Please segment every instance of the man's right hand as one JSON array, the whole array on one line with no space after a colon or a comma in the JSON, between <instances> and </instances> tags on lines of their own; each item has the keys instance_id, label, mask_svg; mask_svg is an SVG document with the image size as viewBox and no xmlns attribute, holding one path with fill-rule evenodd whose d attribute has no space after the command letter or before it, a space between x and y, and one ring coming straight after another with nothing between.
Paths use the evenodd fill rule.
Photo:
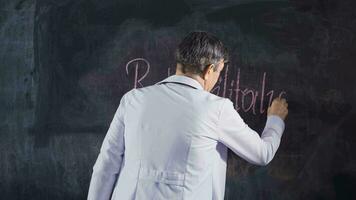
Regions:
<instances>
[{"instance_id":1,"label":"man's right hand","mask_svg":"<svg viewBox=\"0 0 356 200\"><path fill-rule=\"evenodd\" d=\"M271 106L269 106L267 112L267 116L270 115L277 115L283 119L284 121L288 113L288 103L287 103L285 98L276 97L272 102Z\"/></svg>"}]
</instances>

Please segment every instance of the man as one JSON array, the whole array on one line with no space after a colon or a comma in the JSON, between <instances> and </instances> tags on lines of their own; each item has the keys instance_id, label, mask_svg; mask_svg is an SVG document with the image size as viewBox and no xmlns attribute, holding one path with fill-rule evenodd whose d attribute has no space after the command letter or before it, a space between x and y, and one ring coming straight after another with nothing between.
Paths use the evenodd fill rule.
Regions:
<instances>
[{"instance_id":1,"label":"man","mask_svg":"<svg viewBox=\"0 0 356 200\"><path fill-rule=\"evenodd\" d=\"M169 77L153 85L141 88L132 89L123 96L105 137L98 157L95 163L88 194L88 200L161 200L165 199L204 200L220 200L224 199L227 152L227 148L231 149L236 154L250 163L263 166L267 165L273 158L278 148L285 127L284 120L288 113L286 99L275 98L267 112L267 121L261 136L247 125L236 111L231 100L209 93L216 83L228 57L226 49L220 40L210 33L200 31L188 34L179 45L176 54L177 63L176 74Z\"/></svg>"}]
</instances>

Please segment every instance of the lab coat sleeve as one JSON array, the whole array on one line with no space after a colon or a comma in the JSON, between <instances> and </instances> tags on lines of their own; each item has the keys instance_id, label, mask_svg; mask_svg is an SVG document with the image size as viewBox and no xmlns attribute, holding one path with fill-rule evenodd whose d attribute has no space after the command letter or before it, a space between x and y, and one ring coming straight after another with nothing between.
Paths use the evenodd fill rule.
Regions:
<instances>
[{"instance_id":1,"label":"lab coat sleeve","mask_svg":"<svg viewBox=\"0 0 356 200\"><path fill-rule=\"evenodd\" d=\"M268 164L273 158L280 144L281 138L285 128L285 125L283 119L276 115L271 115L267 116L267 120L263 131L262 132L261 136L247 125L234 108L231 100L226 98L223 104L219 115L218 126L219 141L225 145L230 149L236 154L248 162L257 165L264 166Z\"/></svg>"},{"instance_id":2,"label":"lab coat sleeve","mask_svg":"<svg viewBox=\"0 0 356 200\"><path fill-rule=\"evenodd\" d=\"M124 144L124 132L125 128L123 120L125 103L125 94L122 98L109 127L100 149L100 152L94 165L89 188L88 195L88 200L109 200L111 196L116 180L120 172L121 165L124 154L125 147Z\"/></svg>"}]
</instances>

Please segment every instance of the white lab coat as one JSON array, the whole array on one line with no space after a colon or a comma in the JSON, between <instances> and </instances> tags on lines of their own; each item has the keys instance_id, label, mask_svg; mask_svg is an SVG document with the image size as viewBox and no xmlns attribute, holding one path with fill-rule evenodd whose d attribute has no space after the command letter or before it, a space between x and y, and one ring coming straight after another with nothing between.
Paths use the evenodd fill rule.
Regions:
<instances>
[{"instance_id":1,"label":"white lab coat","mask_svg":"<svg viewBox=\"0 0 356 200\"><path fill-rule=\"evenodd\" d=\"M222 200L224 196L226 171L227 148L231 149L236 154L250 163L263 166L270 162L278 149L285 126L284 122L280 117L273 115L268 116L266 124L261 136L247 125L236 111L230 99L217 96L204 90L197 80L181 75L172 75L167 78L153 85L141 88L132 89L123 96L102 144L99 155L94 165L88 195L88 200L162 200L170 199L193 200Z\"/></svg>"}]
</instances>

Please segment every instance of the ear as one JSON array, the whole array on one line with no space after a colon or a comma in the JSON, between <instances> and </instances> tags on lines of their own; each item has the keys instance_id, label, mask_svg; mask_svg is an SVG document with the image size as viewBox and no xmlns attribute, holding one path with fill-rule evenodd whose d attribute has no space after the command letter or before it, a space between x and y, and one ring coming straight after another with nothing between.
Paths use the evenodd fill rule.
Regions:
<instances>
[{"instance_id":1,"label":"ear","mask_svg":"<svg viewBox=\"0 0 356 200\"><path fill-rule=\"evenodd\" d=\"M211 64L209 65L205 68L203 72L203 76L204 80L208 80L209 75L213 72L213 70L214 64Z\"/></svg>"}]
</instances>

